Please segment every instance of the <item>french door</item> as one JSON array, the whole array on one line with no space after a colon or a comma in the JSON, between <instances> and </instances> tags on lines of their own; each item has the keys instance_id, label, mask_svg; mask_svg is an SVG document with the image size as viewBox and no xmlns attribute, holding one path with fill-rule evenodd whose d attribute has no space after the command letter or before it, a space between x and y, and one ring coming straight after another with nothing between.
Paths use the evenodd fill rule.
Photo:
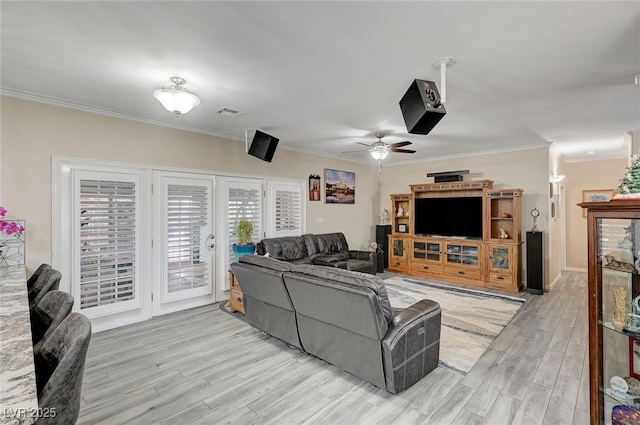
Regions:
<instances>
[{"instance_id":1,"label":"french door","mask_svg":"<svg viewBox=\"0 0 640 425\"><path fill-rule=\"evenodd\" d=\"M160 171L153 171L153 276L152 312L154 316L210 303L214 301L213 279L215 266L214 255L216 242L214 232L214 177L196 174Z\"/></svg>"},{"instance_id":2,"label":"french door","mask_svg":"<svg viewBox=\"0 0 640 425\"><path fill-rule=\"evenodd\" d=\"M141 177L139 173L74 170L72 174L73 203L70 213L71 219L71 252L75 253L70 269L70 292L75 299L74 310L81 312L91 319L119 315L127 320L141 320L146 316L143 300L144 290L141 286L143 256L140 249L142 232L141 213Z\"/></svg>"}]
</instances>

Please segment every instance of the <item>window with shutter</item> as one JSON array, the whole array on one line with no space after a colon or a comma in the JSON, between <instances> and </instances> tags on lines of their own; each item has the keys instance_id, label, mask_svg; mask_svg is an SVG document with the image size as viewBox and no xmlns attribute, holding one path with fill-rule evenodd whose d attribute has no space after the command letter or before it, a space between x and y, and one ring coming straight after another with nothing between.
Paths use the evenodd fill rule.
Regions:
<instances>
[{"instance_id":1,"label":"window with shutter","mask_svg":"<svg viewBox=\"0 0 640 425\"><path fill-rule=\"evenodd\" d=\"M209 194L206 186L167 184L167 235L167 255L168 277L167 288L169 293L208 286L209 282L209 263L201 251L206 235L202 235L202 228L208 227L208 216Z\"/></svg>"},{"instance_id":2,"label":"window with shutter","mask_svg":"<svg viewBox=\"0 0 640 425\"><path fill-rule=\"evenodd\" d=\"M263 201L263 186L262 181L257 181L253 179L228 179L226 183L227 207L227 244L228 248L227 253L228 258L227 265L234 260L234 256L232 248L233 244L238 242L236 227L239 220L244 219L251 221L253 225L253 229L251 241L255 243L262 239Z\"/></svg>"},{"instance_id":3,"label":"window with shutter","mask_svg":"<svg viewBox=\"0 0 640 425\"><path fill-rule=\"evenodd\" d=\"M267 185L267 197L269 201L268 237L298 236L304 234L304 204L303 200L304 194L303 183L294 183L273 181L269 181Z\"/></svg>"},{"instance_id":4,"label":"window with shutter","mask_svg":"<svg viewBox=\"0 0 640 425\"><path fill-rule=\"evenodd\" d=\"M77 242L79 281L75 284L79 291L80 310L96 309L118 305L110 310L124 308L131 302L137 305L139 245L139 233L138 229L139 205L137 190L138 182L136 178L126 180L122 179L93 179L80 177L78 182L79 189L77 223L79 229Z\"/></svg>"}]
</instances>

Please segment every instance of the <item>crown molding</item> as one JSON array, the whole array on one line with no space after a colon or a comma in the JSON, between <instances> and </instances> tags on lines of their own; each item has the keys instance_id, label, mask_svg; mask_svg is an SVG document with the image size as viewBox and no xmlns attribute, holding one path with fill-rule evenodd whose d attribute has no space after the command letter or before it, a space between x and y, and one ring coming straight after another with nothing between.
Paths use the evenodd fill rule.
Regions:
<instances>
[{"instance_id":1,"label":"crown molding","mask_svg":"<svg viewBox=\"0 0 640 425\"><path fill-rule=\"evenodd\" d=\"M236 135L208 129L150 118L133 115L107 109L94 107L84 104L71 102L61 99L8 89L0 88L0 95L66 108L133 121L191 132L240 141L244 141L244 135L240 136Z\"/></svg>"}]
</instances>

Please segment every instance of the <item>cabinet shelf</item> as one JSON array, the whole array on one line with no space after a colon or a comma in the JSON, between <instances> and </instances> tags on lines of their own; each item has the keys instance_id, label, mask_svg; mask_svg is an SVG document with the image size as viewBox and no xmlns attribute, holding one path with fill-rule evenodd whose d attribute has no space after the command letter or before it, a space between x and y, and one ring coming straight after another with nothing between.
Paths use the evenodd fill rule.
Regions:
<instances>
[{"instance_id":1,"label":"cabinet shelf","mask_svg":"<svg viewBox=\"0 0 640 425\"><path fill-rule=\"evenodd\" d=\"M632 271L620 268L617 268L609 267L600 263L597 268L609 270L621 273L623 273L631 275L637 275L639 274L637 270Z\"/></svg>"},{"instance_id":2,"label":"cabinet shelf","mask_svg":"<svg viewBox=\"0 0 640 425\"><path fill-rule=\"evenodd\" d=\"M636 339L640 339L640 333L637 333L629 331L625 331L624 328L620 330L615 328L611 322L599 320L598 319L598 323L603 327L609 330L625 336L627 337Z\"/></svg>"},{"instance_id":3,"label":"cabinet shelf","mask_svg":"<svg viewBox=\"0 0 640 425\"><path fill-rule=\"evenodd\" d=\"M604 388L600 387L599 392L608 400L615 405L619 405L621 404L636 412L640 412L640 396L630 396L632 395L625 396L619 395L614 393L611 388Z\"/></svg>"}]
</instances>

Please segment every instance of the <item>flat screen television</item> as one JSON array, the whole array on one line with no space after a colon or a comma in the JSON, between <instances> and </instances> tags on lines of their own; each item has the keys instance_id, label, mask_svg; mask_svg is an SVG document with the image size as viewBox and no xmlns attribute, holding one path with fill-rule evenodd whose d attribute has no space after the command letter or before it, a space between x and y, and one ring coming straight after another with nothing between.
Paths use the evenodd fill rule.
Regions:
<instances>
[{"instance_id":1,"label":"flat screen television","mask_svg":"<svg viewBox=\"0 0 640 425\"><path fill-rule=\"evenodd\" d=\"M460 197L458 198L416 198L414 204L415 235L461 237L483 239L483 220L482 197Z\"/></svg>"}]
</instances>

